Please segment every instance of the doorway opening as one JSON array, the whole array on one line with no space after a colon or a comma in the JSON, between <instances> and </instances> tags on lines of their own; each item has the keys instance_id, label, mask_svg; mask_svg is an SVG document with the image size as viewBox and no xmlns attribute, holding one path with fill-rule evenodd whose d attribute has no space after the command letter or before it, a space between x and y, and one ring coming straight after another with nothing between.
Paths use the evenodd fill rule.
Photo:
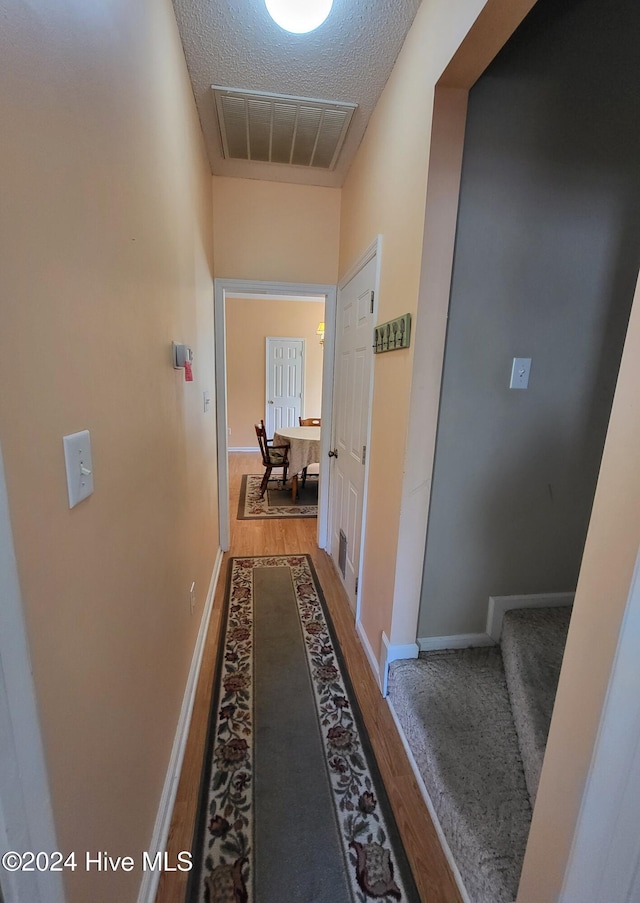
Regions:
<instances>
[{"instance_id":1,"label":"doorway opening","mask_svg":"<svg viewBox=\"0 0 640 903\"><path fill-rule=\"evenodd\" d=\"M477 724L465 740L471 761L461 772L494 775L493 765L501 761L506 777L521 771L518 780L493 782L494 801L482 799L483 818L471 825L474 790L467 782L434 787L435 767L424 779L433 799L448 802L437 815L452 837L453 860L464 864L464 850L482 846L487 872L471 869L462 877L473 899L510 900L516 897L565 642L545 639L536 657L532 637L546 636L551 615L534 614L524 632L525 608L556 608L566 638L569 618L559 613L558 596L571 594L576 587L638 270L640 180L632 162L640 146L634 99L640 87L630 37L640 23L634 4L621 0L604 25L597 2L559 5L539 0L528 19L469 93L453 271L417 635L422 661L392 668L393 694L402 669L405 679L419 681L418 670L429 668L434 704L446 709L447 725ZM490 696L488 672L495 673L495 697L504 701L501 738L511 723L509 755L489 732L490 713L480 707ZM434 737L434 714L427 704L418 719L429 726L417 759L428 764L443 737ZM527 390L509 386L514 358L532 359ZM500 839L482 832L498 825L497 810L506 821L516 811L519 828ZM516 607L522 611L508 617L501 648L497 646L496 610ZM543 703L528 688L537 684L540 670L553 677ZM459 763L464 743L452 728L450 743ZM509 868L498 875L494 865L504 849ZM476 707L468 703L482 684L472 662L478 665L484 682ZM455 680L464 673L464 690L452 691ZM559 649L551 667L548 654L552 641ZM415 739L415 724L405 724L405 733ZM393 695L398 713L403 703Z\"/></svg>"},{"instance_id":2,"label":"doorway opening","mask_svg":"<svg viewBox=\"0 0 640 903\"><path fill-rule=\"evenodd\" d=\"M16 559L2 452L0 447L0 596L2 603L0 622L0 733L2 739L2 754L0 758L0 844L3 852L14 850L58 851L49 785L35 691ZM61 872L34 870L2 870L1 900L12 903L64 903L65 896Z\"/></svg>"},{"instance_id":3,"label":"doorway opening","mask_svg":"<svg viewBox=\"0 0 640 903\"><path fill-rule=\"evenodd\" d=\"M253 424L264 419L270 440L278 417L320 417L323 423L331 424L334 334L336 287L327 285L215 279L216 393L217 413L219 510L221 549L229 549L229 452L259 450ZM318 491L318 544L321 549L327 547L329 488L321 469ZM269 338L275 354L285 353L292 366L269 368ZM326 462L330 443L330 430L322 430L320 460ZM274 396L269 389L283 390L285 395ZM299 394L299 414L294 400ZM304 353L295 362L299 349Z\"/></svg>"}]
</instances>

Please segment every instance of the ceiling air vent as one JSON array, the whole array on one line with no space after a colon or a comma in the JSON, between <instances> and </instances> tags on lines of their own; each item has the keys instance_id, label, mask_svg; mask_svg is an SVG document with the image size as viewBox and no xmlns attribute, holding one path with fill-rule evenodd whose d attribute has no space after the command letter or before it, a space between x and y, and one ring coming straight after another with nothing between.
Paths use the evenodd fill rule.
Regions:
<instances>
[{"instance_id":1,"label":"ceiling air vent","mask_svg":"<svg viewBox=\"0 0 640 903\"><path fill-rule=\"evenodd\" d=\"M336 164L348 127L357 104L296 97L212 86L217 110L225 158L303 166L331 170Z\"/></svg>"}]
</instances>

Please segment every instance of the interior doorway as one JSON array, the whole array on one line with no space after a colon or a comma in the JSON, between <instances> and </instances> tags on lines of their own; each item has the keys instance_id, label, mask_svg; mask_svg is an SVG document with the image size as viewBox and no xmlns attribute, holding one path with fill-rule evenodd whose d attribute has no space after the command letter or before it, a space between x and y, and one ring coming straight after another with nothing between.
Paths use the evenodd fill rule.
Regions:
<instances>
[{"instance_id":1,"label":"interior doorway","mask_svg":"<svg viewBox=\"0 0 640 903\"><path fill-rule=\"evenodd\" d=\"M50 852L60 849L57 841L30 659L17 566L15 556L2 453L0 447L0 597L2 601L0 608L0 851L40 851ZM35 867L33 871L3 869L0 897L6 903L63 903L65 897L61 871L39 871Z\"/></svg>"},{"instance_id":2,"label":"interior doorway","mask_svg":"<svg viewBox=\"0 0 640 903\"><path fill-rule=\"evenodd\" d=\"M451 292L435 471L424 454L426 492L421 496L431 506L418 637L445 643L458 638L468 646L485 635L488 595L532 594L575 589L637 272L638 222L638 182L627 160L628 148L635 146L632 77L632 47L624 51L624 34L612 37L613 16L604 32L595 3L569 6L560 16L560 30L547 37L542 4L533 22L542 36L541 59L534 60L534 47L510 46L484 85L480 80L471 93L462 191L458 206L456 259ZM433 324L433 295L424 293L425 319L418 318L414 379L429 369L427 326ZM529 391L517 393L508 388L513 357L533 358ZM559 66L598 58L597 89L586 88L592 69L580 78L559 77ZM597 22L577 47L578 28L571 15L590 9ZM528 112L524 94L533 105L541 83L534 61L544 70L545 101ZM433 412L424 404L411 404L417 432ZM445 87L459 122L464 112L461 94ZM435 269L430 239L428 204L425 254ZM626 112L629 118L614 128L606 118ZM524 74L506 72L524 59ZM601 100L608 90L616 99L615 106ZM532 838L539 842L540 830L534 819ZM588 115L587 106L596 97L597 110ZM446 169L432 148L432 160ZM550 3L545 14L559 13ZM553 45L553 62L545 56ZM458 147L465 129L458 130Z\"/></svg>"},{"instance_id":3,"label":"interior doorway","mask_svg":"<svg viewBox=\"0 0 640 903\"><path fill-rule=\"evenodd\" d=\"M320 416L324 423L331 423L335 310L337 286L320 284L288 283L215 279L214 315L215 323L216 410L218 449L218 471L220 542L223 551L228 550L230 540L228 451L254 451L257 447L253 425L265 409L266 383L265 347L268 331L263 334L259 357L251 356L247 348L239 341L232 350L228 345L228 319L226 306L229 299L258 301L267 305L270 300L290 303L294 300L323 303L324 318L315 325L315 343L323 359L322 376L313 410L303 409L304 416ZM321 466L318 500L318 546L326 549L328 540L328 480L324 479ZM229 395L234 386L250 385L260 399L246 408L246 402L239 403L236 395ZM322 430L320 460L327 461L330 442L330 430ZM304 398L307 408L312 394L307 390ZM234 367L238 372L238 378L229 380ZM250 374L257 366L260 375L252 378ZM235 419L238 410L242 412L240 421ZM310 338L306 343L309 352Z\"/></svg>"}]
</instances>

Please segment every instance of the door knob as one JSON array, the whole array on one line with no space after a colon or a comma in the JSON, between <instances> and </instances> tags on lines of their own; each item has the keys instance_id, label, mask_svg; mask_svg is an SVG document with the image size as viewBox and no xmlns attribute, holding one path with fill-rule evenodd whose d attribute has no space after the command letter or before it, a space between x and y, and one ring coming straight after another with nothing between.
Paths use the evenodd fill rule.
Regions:
<instances>
[{"instance_id":1,"label":"door knob","mask_svg":"<svg viewBox=\"0 0 640 903\"><path fill-rule=\"evenodd\" d=\"M328 453L328 456L337 458L338 456L338 452L337 448L332 450L331 449Z\"/></svg>"},{"instance_id":2,"label":"door knob","mask_svg":"<svg viewBox=\"0 0 640 903\"><path fill-rule=\"evenodd\" d=\"M268 403L268 404L273 405L274 403L274 401L273 400L269 400Z\"/></svg>"}]
</instances>

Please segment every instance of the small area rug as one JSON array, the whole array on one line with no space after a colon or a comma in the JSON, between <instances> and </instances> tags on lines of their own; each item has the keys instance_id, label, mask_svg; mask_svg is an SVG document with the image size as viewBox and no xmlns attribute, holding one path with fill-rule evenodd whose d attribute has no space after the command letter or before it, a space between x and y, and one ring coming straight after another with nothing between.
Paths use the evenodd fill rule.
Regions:
<instances>
[{"instance_id":1,"label":"small area rug","mask_svg":"<svg viewBox=\"0 0 640 903\"><path fill-rule=\"evenodd\" d=\"M221 642L203 770L200 801L187 899L192 903L364 903L371 900L418 902L419 898L340 653L311 560L307 555L230 559Z\"/></svg>"},{"instance_id":2,"label":"small area rug","mask_svg":"<svg viewBox=\"0 0 640 903\"><path fill-rule=\"evenodd\" d=\"M242 519L317 517L318 507L318 478L308 478L304 489L299 479L297 501L293 502L291 489L282 489L280 481L270 481L264 497L260 499L260 487L263 475L244 474L242 480L237 518Z\"/></svg>"}]
</instances>

